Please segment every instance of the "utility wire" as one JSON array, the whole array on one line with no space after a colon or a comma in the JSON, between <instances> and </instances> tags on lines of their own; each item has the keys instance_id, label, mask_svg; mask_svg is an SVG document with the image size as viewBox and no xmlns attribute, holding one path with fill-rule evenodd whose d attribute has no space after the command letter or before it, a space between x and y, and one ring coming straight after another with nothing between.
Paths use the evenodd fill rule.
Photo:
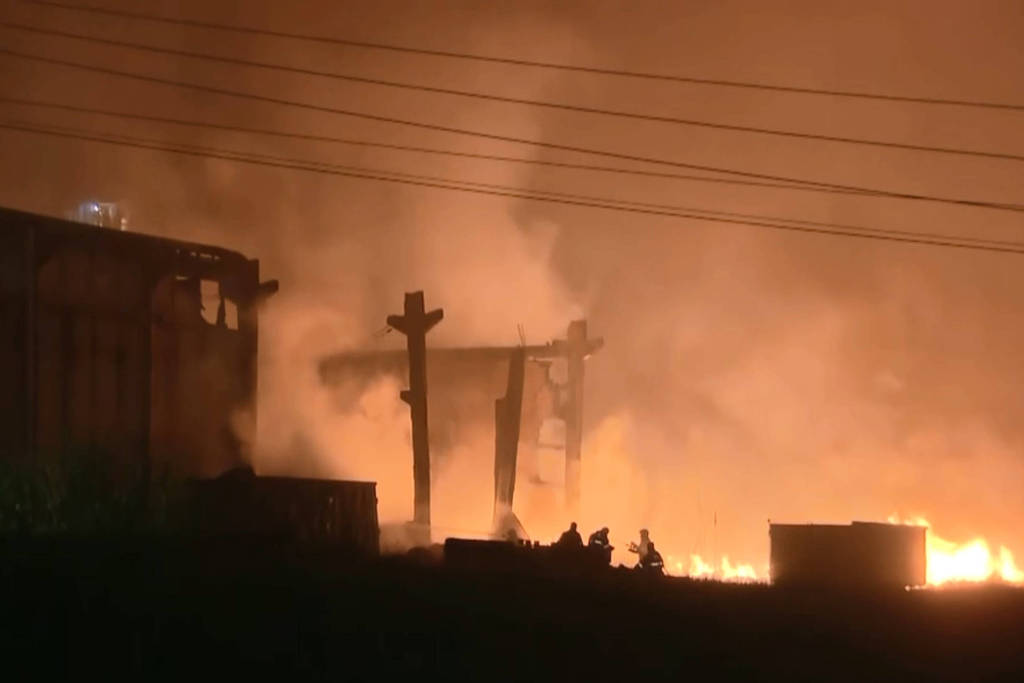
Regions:
<instances>
[{"instance_id":1,"label":"utility wire","mask_svg":"<svg viewBox=\"0 0 1024 683\"><path fill-rule=\"evenodd\" d=\"M704 208L615 199L603 197L549 192L545 190L530 189L531 193L541 196L587 201L613 203L620 206L697 213L710 217L719 217L758 220L766 220L782 223L886 235L927 238L938 240L954 240L958 242L1024 248L1024 242L987 239L937 233L874 228L849 224L808 220L789 217L724 211ZM493 187L486 184L471 183L485 187Z\"/></svg>"},{"instance_id":2,"label":"utility wire","mask_svg":"<svg viewBox=\"0 0 1024 683\"><path fill-rule=\"evenodd\" d=\"M919 238L923 238L1019 248L1024 249L1024 243L914 231L905 231L812 221L783 217L727 212L705 208L631 201L605 197L562 193L534 189L529 191L533 195L547 199L564 199L573 202L596 202L605 205L669 211L699 213L701 218L720 217L773 221L807 226ZM357 173L366 172L384 174L395 178L419 181L439 182L466 187L507 192L521 190L509 186L442 177L421 175L381 169L347 166L312 160L298 160L244 151L230 150L213 150L220 153L277 163L307 164L311 166ZM41 128L77 135L101 135L108 140L149 145L168 144L163 142L114 134L98 134L93 131L60 126L48 125ZM175 148L188 149L204 152L210 148L172 143Z\"/></svg>"},{"instance_id":3,"label":"utility wire","mask_svg":"<svg viewBox=\"0 0 1024 683\"><path fill-rule=\"evenodd\" d=\"M760 220L745 220L654 208L646 208L618 203L614 200L586 201L532 193L509 187L504 191L487 189L476 184L426 176L401 175L370 169L357 169L313 162L202 147L173 146L153 141L134 140L85 132L69 132L48 128L9 122L0 124L0 129L5 129L149 150L246 163L255 165L408 185L413 186L582 207L606 209L637 214L689 219L796 232L993 252L1024 254L1024 245L1008 246L971 243L958 238L936 239L903 236L898 234L871 233L796 225L787 225Z\"/></svg>"},{"instance_id":4,"label":"utility wire","mask_svg":"<svg viewBox=\"0 0 1024 683\"><path fill-rule=\"evenodd\" d=\"M615 167L476 153L437 148L395 144L358 139L257 128L185 119L131 113L45 101L0 96L0 103L60 110L115 118L210 129L236 133L260 135L291 139L349 145L482 160L504 162L560 168L689 181L803 191L874 196L866 192L815 187L803 185L750 181L724 177L700 176Z\"/></svg>"},{"instance_id":5,"label":"utility wire","mask_svg":"<svg viewBox=\"0 0 1024 683\"><path fill-rule=\"evenodd\" d=\"M877 190L836 185L825 183L687 163L612 152L489 133L453 127L330 107L253 93L234 90L125 71L56 58L24 53L0 46L0 53L27 60L109 75L225 96L357 118L479 138L601 156L643 163L650 163L780 181L812 186L844 189L873 194L889 194Z\"/></svg>"},{"instance_id":6,"label":"utility wire","mask_svg":"<svg viewBox=\"0 0 1024 683\"><path fill-rule=\"evenodd\" d=\"M174 18L144 13L44 0L22 0L25 4L166 24L320 43L333 45L466 60L507 65L650 80L756 90L793 93L805 95L938 105L1024 111L1024 104L932 97L923 97L833 89L813 88L756 82L683 76L513 58L498 57L462 52L411 47L388 43L363 41L274 30L189 19Z\"/></svg>"},{"instance_id":7,"label":"utility wire","mask_svg":"<svg viewBox=\"0 0 1024 683\"><path fill-rule=\"evenodd\" d=\"M789 177L686 163L594 149L469 130L330 107L280 98L146 75L55 58L29 54L1 47L0 53L22 59L176 87L321 112L481 138L573 152L590 154L631 161L651 163L734 175L867 193L875 196L997 209L1019 212L1024 211L1024 205L988 202L959 198L951 198L880 190L866 187L818 182Z\"/></svg>"},{"instance_id":8,"label":"utility wire","mask_svg":"<svg viewBox=\"0 0 1024 683\"><path fill-rule=\"evenodd\" d=\"M923 233L919 231L904 231L888 229L879 229L861 226L813 221L795 218L731 212L696 207L639 202L589 195L572 194L533 189L531 193L548 197L581 201L613 203L619 205L675 211L685 211L715 216L748 219L763 219L800 225L915 237L919 237L1024 248L1024 243L1019 242L967 237L937 233ZM426 180L444 182L472 187L505 191L517 189L508 186L432 176L427 176L396 171L339 165L310 160L302 160L306 163L351 171L370 171L416 180ZM33 124L37 126L77 134L93 135L93 131L51 124ZM231 150L230 153L269 160L273 162L282 161L281 157L269 156L256 153ZM156 141L119 135L103 134L109 138L132 142L152 143ZM204 148L178 143L169 143L179 147L198 149ZM296 160L287 159L290 163Z\"/></svg>"},{"instance_id":9,"label":"utility wire","mask_svg":"<svg viewBox=\"0 0 1024 683\"><path fill-rule=\"evenodd\" d=\"M280 64L156 46L10 22L0 21L0 26L10 29L134 50L175 56L196 60L203 60L253 68L266 69L308 76L393 88L573 112L629 119L789 138L921 152L1017 161L1024 161L1024 155L989 151L923 145L748 126L625 111L504 96L486 93L365 77Z\"/></svg>"}]
</instances>

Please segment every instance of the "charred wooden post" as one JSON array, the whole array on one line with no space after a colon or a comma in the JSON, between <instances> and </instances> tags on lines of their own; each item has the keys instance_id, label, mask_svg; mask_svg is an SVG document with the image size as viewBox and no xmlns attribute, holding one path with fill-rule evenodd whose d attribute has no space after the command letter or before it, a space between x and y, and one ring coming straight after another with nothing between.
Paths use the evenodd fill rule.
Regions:
<instances>
[{"instance_id":1,"label":"charred wooden post","mask_svg":"<svg viewBox=\"0 0 1024 683\"><path fill-rule=\"evenodd\" d=\"M409 366L409 389L401 392L400 396L410 407L412 427L414 486L414 523L421 529L430 529L430 466L427 409L426 357L425 334L443 318L443 309L425 312L423 291L404 294L404 315L389 315L386 320L388 325L406 335Z\"/></svg>"},{"instance_id":2,"label":"charred wooden post","mask_svg":"<svg viewBox=\"0 0 1024 683\"><path fill-rule=\"evenodd\" d=\"M493 523L497 532L512 508L516 476L525 372L525 347L517 347L510 352L509 357L508 378L505 396L495 401L495 485Z\"/></svg>"},{"instance_id":3,"label":"charred wooden post","mask_svg":"<svg viewBox=\"0 0 1024 683\"><path fill-rule=\"evenodd\" d=\"M584 359L603 345L603 339L587 339L587 320L575 320L569 324L564 350L567 361L567 398L564 415L566 430L565 489L567 510L574 515L579 509L583 414Z\"/></svg>"}]
</instances>

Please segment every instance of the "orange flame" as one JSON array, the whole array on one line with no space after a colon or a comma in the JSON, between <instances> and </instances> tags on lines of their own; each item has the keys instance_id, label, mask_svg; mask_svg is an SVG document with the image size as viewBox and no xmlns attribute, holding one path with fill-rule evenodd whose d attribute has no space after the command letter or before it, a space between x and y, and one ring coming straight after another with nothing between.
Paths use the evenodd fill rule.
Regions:
<instances>
[{"instance_id":1,"label":"orange flame","mask_svg":"<svg viewBox=\"0 0 1024 683\"><path fill-rule=\"evenodd\" d=\"M727 556L724 556L721 563L722 575L723 580L730 581L755 581L759 579L751 564L740 564L733 566L730 562Z\"/></svg>"},{"instance_id":2,"label":"orange flame","mask_svg":"<svg viewBox=\"0 0 1024 683\"><path fill-rule=\"evenodd\" d=\"M982 538L976 538L965 543L957 543L943 538L934 533L929 522L925 519L920 517L901 522L896 516L891 516L888 521L892 523L906 523L927 527L926 547L927 569L927 584L933 586L959 582L978 582L996 580L1017 584L1024 583L1024 572L1016 566L1012 552L1006 546L999 546L998 558L993 555L986 540Z\"/></svg>"},{"instance_id":3,"label":"orange flame","mask_svg":"<svg viewBox=\"0 0 1024 683\"><path fill-rule=\"evenodd\" d=\"M1024 584L1024 571L1016 565L1013 553L1005 546L1000 545L997 554L992 552L987 541L979 537L964 543L956 543L935 534L927 520L920 517L903 520L891 515L888 521L895 524L912 524L929 528L926 537L927 585L935 587L953 583L966 582L1000 581L1013 584ZM669 555L666 568L673 575L732 582L757 582L766 580L767 572L760 576L751 564L733 564L727 556L722 557L719 567L706 561L700 555L692 554L688 563Z\"/></svg>"},{"instance_id":4,"label":"orange flame","mask_svg":"<svg viewBox=\"0 0 1024 683\"><path fill-rule=\"evenodd\" d=\"M727 556L723 556L718 568L704 561L699 555L693 554L690 558L688 567L681 561L669 556L667 566L671 574L681 576L687 576L691 578L710 579L732 582L753 582L763 580L750 563L733 565Z\"/></svg>"}]
</instances>

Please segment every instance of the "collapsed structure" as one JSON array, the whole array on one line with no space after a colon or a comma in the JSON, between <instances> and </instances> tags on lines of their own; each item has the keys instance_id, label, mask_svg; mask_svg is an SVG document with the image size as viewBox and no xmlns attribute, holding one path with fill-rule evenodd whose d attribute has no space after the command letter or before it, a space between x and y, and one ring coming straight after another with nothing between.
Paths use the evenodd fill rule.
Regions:
<instances>
[{"instance_id":1,"label":"collapsed structure","mask_svg":"<svg viewBox=\"0 0 1024 683\"><path fill-rule=\"evenodd\" d=\"M327 387L364 387L383 376L408 377L410 389L401 393L412 408L415 494L415 525L429 527L430 457L442 458L460 439L468 425L494 424L494 534L504 537L510 530L520 537L526 535L513 512L516 476L524 459L528 477L539 481L538 452L553 446L564 453L564 488L566 508L572 515L578 506L583 410L584 360L603 346L602 338L589 338L585 319L569 323L566 338L539 345L426 348L421 336L443 316L440 311L425 313L422 292L406 294L405 315L388 317L388 323L408 335L411 331L408 350L347 351L322 359L319 376ZM561 445L542 442L542 426L550 418L563 422L565 435ZM566 378L560 382L553 377L552 366L556 360L564 361ZM428 397L426 390L428 376L433 389ZM429 411L418 402L429 400Z\"/></svg>"},{"instance_id":2,"label":"collapsed structure","mask_svg":"<svg viewBox=\"0 0 1024 683\"><path fill-rule=\"evenodd\" d=\"M926 581L926 527L883 523L854 522L849 525L783 524L770 524L770 569L772 584L810 584L830 586L844 586L899 587L924 585Z\"/></svg>"}]
</instances>

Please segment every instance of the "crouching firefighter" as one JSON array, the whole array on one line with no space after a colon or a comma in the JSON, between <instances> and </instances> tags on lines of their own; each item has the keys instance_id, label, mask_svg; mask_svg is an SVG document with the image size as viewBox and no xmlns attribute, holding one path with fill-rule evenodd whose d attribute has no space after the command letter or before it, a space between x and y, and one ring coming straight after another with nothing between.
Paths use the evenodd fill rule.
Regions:
<instances>
[{"instance_id":1,"label":"crouching firefighter","mask_svg":"<svg viewBox=\"0 0 1024 683\"><path fill-rule=\"evenodd\" d=\"M583 547L582 538L578 531L576 522L572 522L569 529L562 533L554 545L563 549L579 549Z\"/></svg>"},{"instance_id":2,"label":"crouching firefighter","mask_svg":"<svg viewBox=\"0 0 1024 683\"><path fill-rule=\"evenodd\" d=\"M642 557L638 566L642 572L657 575L663 575L664 571L664 562L662 557L655 547L654 543L650 542L648 548L648 552Z\"/></svg>"},{"instance_id":3,"label":"crouching firefighter","mask_svg":"<svg viewBox=\"0 0 1024 683\"><path fill-rule=\"evenodd\" d=\"M611 555L613 548L610 543L608 535L610 530L607 527L603 527L591 534L588 540L588 547L595 553L599 552L605 563L611 563Z\"/></svg>"}]
</instances>

